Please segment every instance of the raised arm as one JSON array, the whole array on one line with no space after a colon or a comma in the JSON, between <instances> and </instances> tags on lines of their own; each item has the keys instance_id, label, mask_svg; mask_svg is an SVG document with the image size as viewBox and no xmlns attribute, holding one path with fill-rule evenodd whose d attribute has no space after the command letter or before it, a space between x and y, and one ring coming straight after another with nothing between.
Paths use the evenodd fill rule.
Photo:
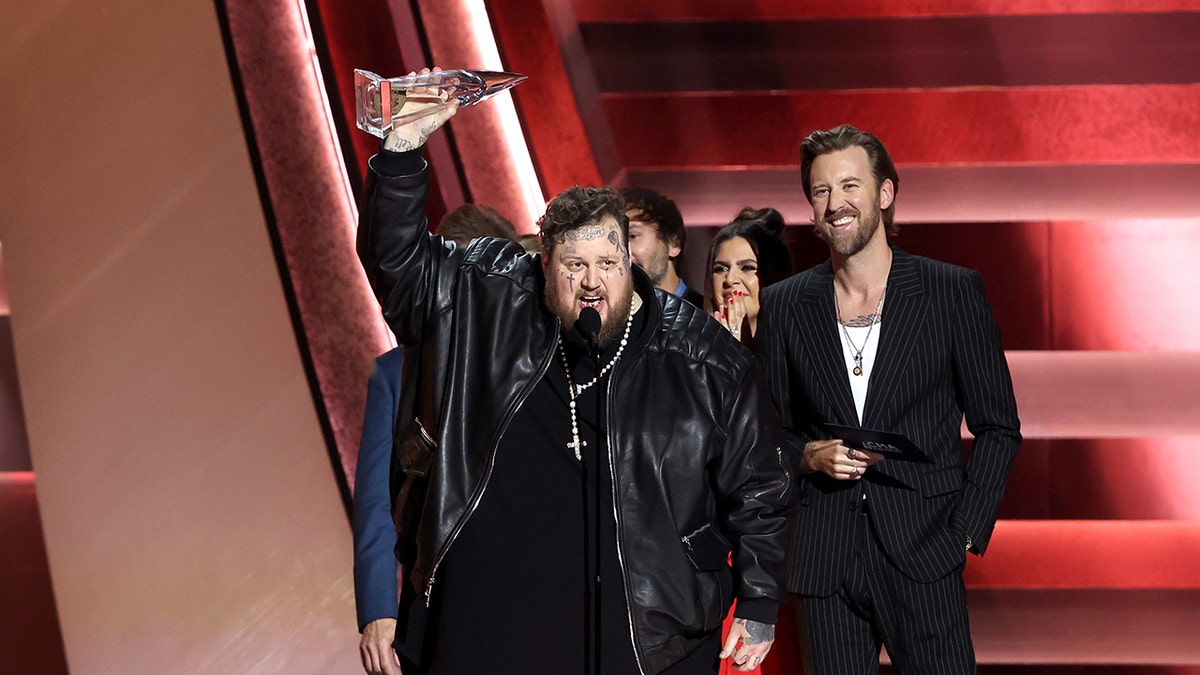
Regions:
<instances>
[{"instance_id":1,"label":"raised arm","mask_svg":"<svg viewBox=\"0 0 1200 675\"><path fill-rule=\"evenodd\" d=\"M358 237L358 253L387 320L402 344L412 344L418 340L426 311L454 266L446 261L454 247L442 247L429 237L425 211L428 189L427 167L420 150L429 137L456 113L457 103L452 101L443 110L411 123L393 128L384 140L381 152L370 159L365 199L360 214ZM441 99L435 96L422 98L420 91L412 91L405 105L422 106L442 105Z\"/></svg>"}]
</instances>

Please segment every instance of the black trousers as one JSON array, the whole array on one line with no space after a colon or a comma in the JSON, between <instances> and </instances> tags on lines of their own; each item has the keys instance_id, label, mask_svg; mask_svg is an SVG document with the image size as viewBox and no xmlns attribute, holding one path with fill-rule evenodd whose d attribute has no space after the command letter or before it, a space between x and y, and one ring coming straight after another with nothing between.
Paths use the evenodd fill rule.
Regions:
<instances>
[{"instance_id":1,"label":"black trousers","mask_svg":"<svg viewBox=\"0 0 1200 675\"><path fill-rule=\"evenodd\" d=\"M872 533L866 501L855 518L857 524L855 556L845 569L838 592L828 597L794 595L793 605L801 652L807 675L878 675L881 646L886 646L895 671L902 675L963 675L977 672L967 613L965 587L961 568L932 583L915 582L904 575L889 561Z\"/></svg>"}]
</instances>

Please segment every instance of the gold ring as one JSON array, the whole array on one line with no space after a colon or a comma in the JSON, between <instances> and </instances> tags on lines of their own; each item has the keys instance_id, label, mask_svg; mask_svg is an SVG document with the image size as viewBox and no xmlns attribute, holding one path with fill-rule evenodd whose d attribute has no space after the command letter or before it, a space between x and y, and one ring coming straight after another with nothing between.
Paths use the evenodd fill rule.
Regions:
<instances>
[{"instance_id":1,"label":"gold ring","mask_svg":"<svg viewBox=\"0 0 1200 675\"><path fill-rule=\"evenodd\" d=\"M860 473L858 467L853 467L851 471L851 475L856 476Z\"/></svg>"}]
</instances>

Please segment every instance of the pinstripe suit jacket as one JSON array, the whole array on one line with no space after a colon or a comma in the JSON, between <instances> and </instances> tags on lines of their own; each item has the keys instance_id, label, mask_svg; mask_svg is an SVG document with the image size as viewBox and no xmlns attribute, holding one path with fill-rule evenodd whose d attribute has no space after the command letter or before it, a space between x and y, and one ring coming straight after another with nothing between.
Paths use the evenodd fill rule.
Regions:
<instances>
[{"instance_id":1,"label":"pinstripe suit jacket","mask_svg":"<svg viewBox=\"0 0 1200 675\"><path fill-rule=\"evenodd\" d=\"M789 558L788 587L794 593L823 596L833 593L852 552L855 511L864 490L871 509L874 531L884 550L906 576L923 583L937 579L965 564L965 537L970 534L977 554L985 552L1006 482L1021 441L1011 380L999 333L977 272L909 254L894 248L878 348L864 408L862 426L905 434L932 459L931 465L888 459L871 468L860 481L836 481L821 473L797 474L800 485ZM822 425L827 422L858 426L833 303L833 268L828 261L764 290L756 340L766 379L780 410L796 463L806 441L831 437ZM968 461L964 464L960 430L964 414L975 441Z\"/></svg>"}]
</instances>

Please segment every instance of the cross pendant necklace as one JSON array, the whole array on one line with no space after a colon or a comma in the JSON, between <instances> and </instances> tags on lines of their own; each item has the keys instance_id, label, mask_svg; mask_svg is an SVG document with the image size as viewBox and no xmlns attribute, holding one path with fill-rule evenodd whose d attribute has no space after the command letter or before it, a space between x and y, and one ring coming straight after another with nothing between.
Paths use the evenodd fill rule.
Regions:
<instances>
[{"instance_id":1,"label":"cross pendant necklace","mask_svg":"<svg viewBox=\"0 0 1200 675\"><path fill-rule=\"evenodd\" d=\"M576 389L561 338L558 347L566 375L568 386L571 429L572 441L566 444L567 448L573 450L576 459L582 461L582 448L587 446L587 442L580 439L576 406L576 400L579 393Z\"/></svg>"},{"instance_id":2,"label":"cross pendant necklace","mask_svg":"<svg viewBox=\"0 0 1200 675\"><path fill-rule=\"evenodd\" d=\"M595 377L589 382L577 385L574 382L561 334L558 340L558 351L565 372L568 385L569 401L572 441L566 444L567 448L573 451L577 460L582 461L582 448L587 446L587 442L580 439L576 403L576 399L584 391L597 383L616 363L620 358L628 342L632 324L634 311L631 311L627 319L625 329L617 350L612 359L602 367Z\"/></svg>"}]
</instances>

